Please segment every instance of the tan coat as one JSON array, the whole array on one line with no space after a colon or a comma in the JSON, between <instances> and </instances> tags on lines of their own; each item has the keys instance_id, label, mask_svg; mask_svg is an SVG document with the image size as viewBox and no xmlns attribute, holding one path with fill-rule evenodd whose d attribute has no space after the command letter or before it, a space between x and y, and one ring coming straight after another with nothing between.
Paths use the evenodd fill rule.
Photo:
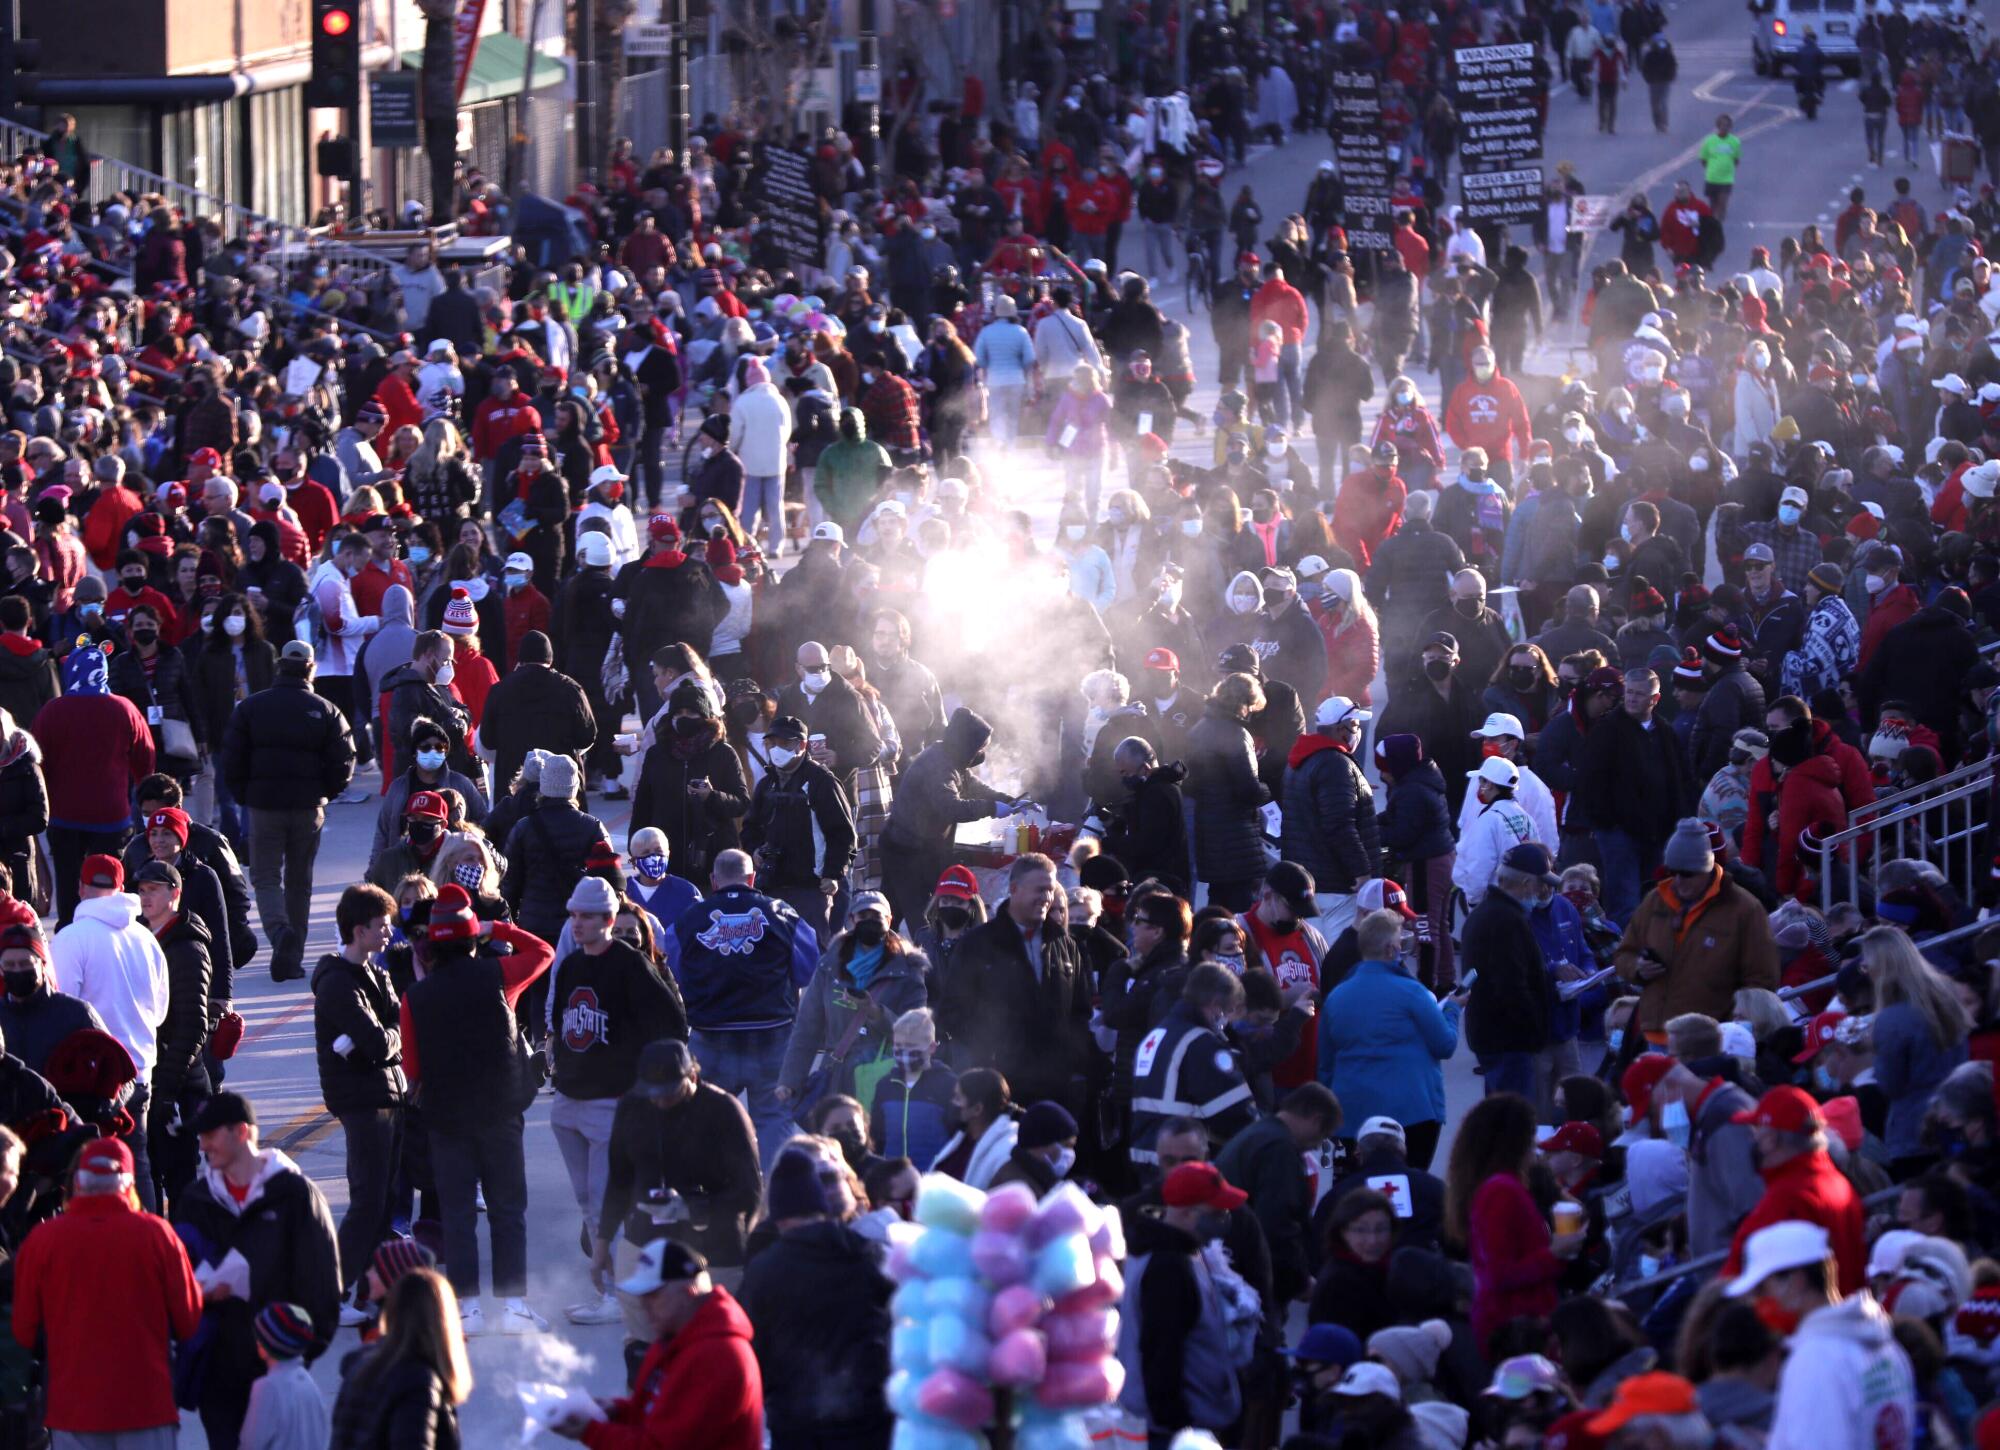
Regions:
<instances>
[{"instance_id":1,"label":"tan coat","mask_svg":"<svg viewBox=\"0 0 2000 1450\"><path fill-rule=\"evenodd\" d=\"M1736 991L1749 986L1776 990L1780 981L1778 957L1768 918L1755 898L1725 876L1716 894L1693 917L1692 924L1677 933L1681 914L1668 898L1670 883L1647 893L1627 927L1614 959L1619 977L1639 987L1638 1028L1660 1033L1669 1019L1687 1013L1702 1013L1722 1022L1731 1019ZM1649 983L1639 983L1640 950L1648 947L1669 966L1666 974Z\"/></svg>"}]
</instances>

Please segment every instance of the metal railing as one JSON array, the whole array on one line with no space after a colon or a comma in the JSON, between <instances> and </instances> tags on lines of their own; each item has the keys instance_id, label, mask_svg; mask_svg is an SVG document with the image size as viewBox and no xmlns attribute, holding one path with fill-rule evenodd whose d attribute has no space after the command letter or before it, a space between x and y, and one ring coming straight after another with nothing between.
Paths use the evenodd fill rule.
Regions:
<instances>
[{"instance_id":1,"label":"metal railing","mask_svg":"<svg viewBox=\"0 0 2000 1450\"><path fill-rule=\"evenodd\" d=\"M1619 1282L1614 1285L1614 1292L1621 1296L1665 1288L1691 1275L1704 1274L1721 1266L1730 1257L1727 1249L1713 1252L1665 1269L1643 1278ZM1904 1185L1898 1184L1865 1197L1862 1201L1865 1210L1873 1210L1894 1203L1903 1191Z\"/></svg>"},{"instance_id":2,"label":"metal railing","mask_svg":"<svg viewBox=\"0 0 2000 1450\"><path fill-rule=\"evenodd\" d=\"M1913 858L1934 863L1965 899L1973 897L1978 882L1974 845L1986 825L1980 810L1993 794L1993 761L1985 760L1965 765L1921 784L1882 796L1851 811L1848 826L1819 843L1816 853L1821 911L1829 910L1837 900L1858 901L1863 862ZM1844 872L1845 892L1836 891Z\"/></svg>"}]
</instances>

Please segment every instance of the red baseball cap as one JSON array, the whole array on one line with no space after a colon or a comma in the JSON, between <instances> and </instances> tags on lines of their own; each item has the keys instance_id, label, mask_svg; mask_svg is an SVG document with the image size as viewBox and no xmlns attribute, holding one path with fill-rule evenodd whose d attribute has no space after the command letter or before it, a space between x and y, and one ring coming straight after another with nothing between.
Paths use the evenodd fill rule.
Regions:
<instances>
[{"instance_id":1,"label":"red baseball cap","mask_svg":"<svg viewBox=\"0 0 2000 1450\"><path fill-rule=\"evenodd\" d=\"M1657 1415L1684 1415L1696 1412L1699 1408L1695 1387L1686 1378L1666 1372L1654 1372L1630 1377L1618 1385L1612 1405L1589 1422L1588 1429L1595 1435L1606 1436L1616 1433L1635 1418Z\"/></svg>"},{"instance_id":2,"label":"red baseball cap","mask_svg":"<svg viewBox=\"0 0 2000 1450\"><path fill-rule=\"evenodd\" d=\"M96 889L121 890L124 885L124 873L122 862L115 856L100 853L87 856L82 865L79 878L81 885Z\"/></svg>"},{"instance_id":3,"label":"red baseball cap","mask_svg":"<svg viewBox=\"0 0 2000 1450\"><path fill-rule=\"evenodd\" d=\"M1660 1081L1679 1062L1673 1056L1659 1053L1645 1053L1634 1059L1627 1067L1621 1079L1621 1090L1629 1108L1628 1124L1636 1124L1647 1116L1652 1094Z\"/></svg>"},{"instance_id":4,"label":"red baseball cap","mask_svg":"<svg viewBox=\"0 0 2000 1450\"><path fill-rule=\"evenodd\" d=\"M1806 1133L1825 1124L1817 1102L1811 1095L1796 1086L1784 1085L1769 1089L1753 1108L1732 1115L1732 1122L1755 1126L1763 1126L1790 1133Z\"/></svg>"},{"instance_id":5,"label":"red baseball cap","mask_svg":"<svg viewBox=\"0 0 2000 1450\"><path fill-rule=\"evenodd\" d=\"M223 461L219 452L212 447L202 447L190 454L188 459L189 465L203 464L212 469L220 469Z\"/></svg>"},{"instance_id":6,"label":"red baseball cap","mask_svg":"<svg viewBox=\"0 0 2000 1450\"><path fill-rule=\"evenodd\" d=\"M654 539L675 539L680 537L680 528L675 518L671 514L653 514L648 525L649 536Z\"/></svg>"},{"instance_id":7,"label":"red baseball cap","mask_svg":"<svg viewBox=\"0 0 2000 1450\"><path fill-rule=\"evenodd\" d=\"M1841 1011L1834 1010L1817 1013L1808 1023L1804 1032L1802 1050L1791 1059L1796 1066L1809 1063L1823 1047L1834 1040L1840 1025L1848 1015Z\"/></svg>"},{"instance_id":8,"label":"red baseball cap","mask_svg":"<svg viewBox=\"0 0 2000 1450\"><path fill-rule=\"evenodd\" d=\"M1248 1193L1230 1185L1216 1166L1207 1162L1192 1162L1179 1165L1167 1175L1162 1187L1162 1200L1168 1207L1208 1207L1228 1210L1240 1207L1248 1201Z\"/></svg>"},{"instance_id":9,"label":"red baseball cap","mask_svg":"<svg viewBox=\"0 0 2000 1450\"><path fill-rule=\"evenodd\" d=\"M1363 883L1357 894L1357 904L1363 911L1386 910L1397 912L1407 921L1419 920L1418 914L1408 904L1407 896L1399 884L1386 878L1378 878Z\"/></svg>"},{"instance_id":10,"label":"red baseball cap","mask_svg":"<svg viewBox=\"0 0 2000 1450\"><path fill-rule=\"evenodd\" d=\"M1820 1105L1820 1112L1829 1132L1839 1139L1851 1153L1859 1149L1863 1140L1864 1128L1860 1114L1859 1098L1849 1095L1842 1095L1828 1100Z\"/></svg>"},{"instance_id":11,"label":"red baseball cap","mask_svg":"<svg viewBox=\"0 0 2000 1450\"><path fill-rule=\"evenodd\" d=\"M1143 660L1143 668L1179 672L1180 664L1174 651L1163 647L1158 647L1148 651Z\"/></svg>"},{"instance_id":12,"label":"red baseball cap","mask_svg":"<svg viewBox=\"0 0 2000 1450\"><path fill-rule=\"evenodd\" d=\"M1543 1153L1571 1152L1595 1159L1601 1159L1604 1153L1602 1135L1594 1125L1580 1121L1569 1121L1537 1141Z\"/></svg>"},{"instance_id":13,"label":"red baseball cap","mask_svg":"<svg viewBox=\"0 0 2000 1450\"><path fill-rule=\"evenodd\" d=\"M407 818L426 818L444 822L448 820L448 806L442 794L434 791L419 791L409 797L405 813Z\"/></svg>"},{"instance_id":14,"label":"red baseball cap","mask_svg":"<svg viewBox=\"0 0 2000 1450\"><path fill-rule=\"evenodd\" d=\"M129 1148L125 1143L114 1137L99 1137L86 1144L79 1157L77 1166L80 1171L109 1175L133 1175L135 1171L134 1159Z\"/></svg>"},{"instance_id":15,"label":"red baseball cap","mask_svg":"<svg viewBox=\"0 0 2000 1450\"><path fill-rule=\"evenodd\" d=\"M956 899L967 900L976 899L980 896L977 879L969 868L963 865L952 865L942 873L935 888L935 895Z\"/></svg>"}]
</instances>

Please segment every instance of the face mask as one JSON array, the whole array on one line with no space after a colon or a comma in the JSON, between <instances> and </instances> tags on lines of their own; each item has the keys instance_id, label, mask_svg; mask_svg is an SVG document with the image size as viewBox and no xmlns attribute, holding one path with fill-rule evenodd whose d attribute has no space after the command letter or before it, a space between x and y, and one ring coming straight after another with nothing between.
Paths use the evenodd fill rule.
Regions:
<instances>
[{"instance_id":1,"label":"face mask","mask_svg":"<svg viewBox=\"0 0 2000 1450\"><path fill-rule=\"evenodd\" d=\"M1615 415L1621 423L1630 423L1632 416L1632 408L1622 405L1615 410Z\"/></svg>"},{"instance_id":2,"label":"face mask","mask_svg":"<svg viewBox=\"0 0 2000 1450\"><path fill-rule=\"evenodd\" d=\"M970 922L970 908L958 905L950 905L937 907L935 914L940 925L949 930L961 930Z\"/></svg>"},{"instance_id":3,"label":"face mask","mask_svg":"<svg viewBox=\"0 0 2000 1450\"><path fill-rule=\"evenodd\" d=\"M1664 1103L1660 1115L1660 1125L1662 1136L1670 1143L1685 1150L1691 1138L1691 1124L1686 1105L1678 1100Z\"/></svg>"},{"instance_id":4,"label":"face mask","mask_svg":"<svg viewBox=\"0 0 2000 1450\"><path fill-rule=\"evenodd\" d=\"M427 546L419 545L413 545L409 548L407 556L410 563L417 565L422 565L428 563L431 557L431 551Z\"/></svg>"},{"instance_id":5,"label":"face mask","mask_svg":"<svg viewBox=\"0 0 2000 1450\"><path fill-rule=\"evenodd\" d=\"M1129 516L1124 510L1112 509L1107 512L1107 520L1113 527L1123 527L1129 520Z\"/></svg>"},{"instance_id":6,"label":"face mask","mask_svg":"<svg viewBox=\"0 0 2000 1450\"><path fill-rule=\"evenodd\" d=\"M1076 1154L1074 1149L1065 1147L1058 1150L1054 1158L1049 1161L1058 1178L1066 1178L1075 1163Z\"/></svg>"},{"instance_id":7,"label":"face mask","mask_svg":"<svg viewBox=\"0 0 2000 1450\"><path fill-rule=\"evenodd\" d=\"M1513 666L1509 668L1509 683L1518 692L1524 692L1532 688L1538 680L1538 672L1532 667Z\"/></svg>"},{"instance_id":8,"label":"face mask","mask_svg":"<svg viewBox=\"0 0 2000 1450\"><path fill-rule=\"evenodd\" d=\"M1564 429L1564 437L1571 444L1580 444L1583 435L1581 429L1572 427Z\"/></svg>"},{"instance_id":9,"label":"face mask","mask_svg":"<svg viewBox=\"0 0 2000 1450\"><path fill-rule=\"evenodd\" d=\"M907 1079L915 1079L929 1068L931 1055L926 1049L912 1049L896 1048L891 1052L898 1073Z\"/></svg>"},{"instance_id":10,"label":"face mask","mask_svg":"<svg viewBox=\"0 0 2000 1450\"><path fill-rule=\"evenodd\" d=\"M510 591L519 590L528 584L530 575L508 572L503 577L506 588Z\"/></svg>"},{"instance_id":11,"label":"face mask","mask_svg":"<svg viewBox=\"0 0 2000 1450\"><path fill-rule=\"evenodd\" d=\"M4 978L5 989L8 994L17 998L25 998L32 995L39 985L39 973L29 969L28 971L10 971L0 974L0 978Z\"/></svg>"},{"instance_id":12,"label":"face mask","mask_svg":"<svg viewBox=\"0 0 2000 1450\"><path fill-rule=\"evenodd\" d=\"M1616 554L1606 554L1602 560L1603 567L1610 573L1616 573L1621 566L1621 562Z\"/></svg>"},{"instance_id":13,"label":"face mask","mask_svg":"<svg viewBox=\"0 0 2000 1450\"><path fill-rule=\"evenodd\" d=\"M1481 615L1483 608L1482 600L1476 598L1460 598L1453 601L1455 611L1463 617L1470 619L1476 619Z\"/></svg>"},{"instance_id":14,"label":"face mask","mask_svg":"<svg viewBox=\"0 0 2000 1450\"><path fill-rule=\"evenodd\" d=\"M1177 608L1182 598L1182 586L1178 583L1170 583L1160 587L1157 595L1160 604L1169 609Z\"/></svg>"},{"instance_id":15,"label":"face mask","mask_svg":"<svg viewBox=\"0 0 2000 1450\"><path fill-rule=\"evenodd\" d=\"M1228 969L1237 976L1241 976L1244 970L1244 956L1240 953L1234 954L1213 954L1212 959L1215 963Z\"/></svg>"},{"instance_id":16,"label":"face mask","mask_svg":"<svg viewBox=\"0 0 2000 1450\"><path fill-rule=\"evenodd\" d=\"M1638 543L1637 530L1630 525L1623 525L1620 530L1621 536L1629 546Z\"/></svg>"},{"instance_id":17,"label":"face mask","mask_svg":"<svg viewBox=\"0 0 2000 1450\"><path fill-rule=\"evenodd\" d=\"M1181 534L1185 537L1191 539L1199 537L1203 527L1201 521L1197 519L1190 519L1181 521L1180 526Z\"/></svg>"},{"instance_id":18,"label":"face mask","mask_svg":"<svg viewBox=\"0 0 2000 1450\"><path fill-rule=\"evenodd\" d=\"M203 617L201 621L201 627L204 633L213 633L216 626L216 617L212 614Z\"/></svg>"},{"instance_id":19,"label":"face mask","mask_svg":"<svg viewBox=\"0 0 2000 1450\"><path fill-rule=\"evenodd\" d=\"M1799 1313L1785 1306L1775 1299L1767 1296L1758 1296L1753 1303L1753 1307L1760 1321L1778 1337L1787 1337L1797 1330L1801 1317Z\"/></svg>"},{"instance_id":20,"label":"face mask","mask_svg":"<svg viewBox=\"0 0 2000 1450\"><path fill-rule=\"evenodd\" d=\"M868 331L873 334L881 334L884 330L884 322L878 319L869 319L866 325Z\"/></svg>"},{"instance_id":21,"label":"face mask","mask_svg":"<svg viewBox=\"0 0 2000 1450\"><path fill-rule=\"evenodd\" d=\"M798 756L798 752L782 747L773 747L769 751L769 758L773 766L780 768L790 765Z\"/></svg>"},{"instance_id":22,"label":"face mask","mask_svg":"<svg viewBox=\"0 0 2000 1450\"><path fill-rule=\"evenodd\" d=\"M463 861L454 867L453 880L470 894L476 894L484 880L484 864L476 861Z\"/></svg>"},{"instance_id":23,"label":"face mask","mask_svg":"<svg viewBox=\"0 0 2000 1450\"><path fill-rule=\"evenodd\" d=\"M126 591L133 594L137 594L145 588L146 581L144 575L135 575L133 576L121 576L121 583Z\"/></svg>"},{"instance_id":24,"label":"face mask","mask_svg":"<svg viewBox=\"0 0 2000 1450\"><path fill-rule=\"evenodd\" d=\"M419 766L423 769L430 771L440 770L444 766L446 759L446 752L439 750L423 750L416 753L416 759Z\"/></svg>"},{"instance_id":25,"label":"face mask","mask_svg":"<svg viewBox=\"0 0 2000 1450\"><path fill-rule=\"evenodd\" d=\"M880 945L886 937L887 931L886 925L877 919L871 917L862 919L853 929L853 936L865 947L874 947Z\"/></svg>"},{"instance_id":26,"label":"face mask","mask_svg":"<svg viewBox=\"0 0 2000 1450\"><path fill-rule=\"evenodd\" d=\"M133 642L136 646L145 647L156 643L159 637L157 630L146 629L144 630L135 630L132 635Z\"/></svg>"},{"instance_id":27,"label":"face mask","mask_svg":"<svg viewBox=\"0 0 2000 1450\"><path fill-rule=\"evenodd\" d=\"M816 695L825 689L830 682L832 672L829 666L806 670L801 677L802 689L809 695Z\"/></svg>"},{"instance_id":28,"label":"face mask","mask_svg":"<svg viewBox=\"0 0 2000 1450\"><path fill-rule=\"evenodd\" d=\"M434 676L434 683L441 687L449 685L455 677L455 663L448 660L441 665Z\"/></svg>"},{"instance_id":29,"label":"face mask","mask_svg":"<svg viewBox=\"0 0 2000 1450\"><path fill-rule=\"evenodd\" d=\"M685 738L695 736L701 732L706 722L701 718L681 716L673 719L671 723L674 734Z\"/></svg>"},{"instance_id":30,"label":"face mask","mask_svg":"<svg viewBox=\"0 0 2000 1450\"><path fill-rule=\"evenodd\" d=\"M1886 591L1889 586L1888 577L1870 574L1865 577L1865 588L1867 593L1871 595L1878 595Z\"/></svg>"},{"instance_id":31,"label":"face mask","mask_svg":"<svg viewBox=\"0 0 2000 1450\"><path fill-rule=\"evenodd\" d=\"M222 626L226 634L232 637L239 637L244 634L247 626L244 616L232 614L222 621Z\"/></svg>"},{"instance_id":32,"label":"face mask","mask_svg":"<svg viewBox=\"0 0 2000 1450\"><path fill-rule=\"evenodd\" d=\"M436 845L441 838L443 827L439 822L426 820L411 823L407 829L408 838L412 845L422 848L426 848Z\"/></svg>"},{"instance_id":33,"label":"face mask","mask_svg":"<svg viewBox=\"0 0 2000 1450\"><path fill-rule=\"evenodd\" d=\"M1413 400L1413 392L1407 388L1394 390L1393 401L1400 406L1409 406Z\"/></svg>"},{"instance_id":34,"label":"face mask","mask_svg":"<svg viewBox=\"0 0 2000 1450\"><path fill-rule=\"evenodd\" d=\"M1261 596L1254 596L1236 592L1229 596L1229 606L1232 611L1240 615L1254 612L1261 602Z\"/></svg>"},{"instance_id":35,"label":"face mask","mask_svg":"<svg viewBox=\"0 0 2000 1450\"><path fill-rule=\"evenodd\" d=\"M1081 542L1087 534L1087 525L1065 525L1064 534L1070 542Z\"/></svg>"},{"instance_id":36,"label":"face mask","mask_svg":"<svg viewBox=\"0 0 2000 1450\"><path fill-rule=\"evenodd\" d=\"M1432 659L1424 662L1423 671L1431 680L1442 682L1450 677L1452 670L1452 665L1450 661L1445 659Z\"/></svg>"},{"instance_id":37,"label":"face mask","mask_svg":"<svg viewBox=\"0 0 2000 1450\"><path fill-rule=\"evenodd\" d=\"M104 607L101 602L90 601L79 604L79 611L86 620L94 620L102 616Z\"/></svg>"},{"instance_id":38,"label":"face mask","mask_svg":"<svg viewBox=\"0 0 2000 1450\"><path fill-rule=\"evenodd\" d=\"M1837 1091L1839 1084L1831 1071L1823 1065L1816 1065L1813 1071L1814 1086L1822 1093L1830 1094Z\"/></svg>"},{"instance_id":39,"label":"face mask","mask_svg":"<svg viewBox=\"0 0 2000 1450\"><path fill-rule=\"evenodd\" d=\"M1689 467L1692 472L1702 473L1708 471L1710 467L1710 461L1706 455L1696 455L1689 460Z\"/></svg>"},{"instance_id":40,"label":"face mask","mask_svg":"<svg viewBox=\"0 0 2000 1450\"><path fill-rule=\"evenodd\" d=\"M1797 505L1781 505L1777 511L1777 519L1782 525L1792 526L1798 524L1802 516L1802 511Z\"/></svg>"}]
</instances>

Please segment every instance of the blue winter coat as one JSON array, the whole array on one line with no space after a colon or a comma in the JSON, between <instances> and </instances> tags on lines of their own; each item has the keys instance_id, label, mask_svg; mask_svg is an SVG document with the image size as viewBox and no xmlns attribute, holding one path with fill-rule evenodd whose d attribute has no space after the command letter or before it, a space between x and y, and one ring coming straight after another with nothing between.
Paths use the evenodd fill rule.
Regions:
<instances>
[{"instance_id":1,"label":"blue winter coat","mask_svg":"<svg viewBox=\"0 0 2000 1450\"><path fill-rule=\"evenodd\" d=\"M1586 942L1580 913L1570 901L1559 893L1546 902L1538 905L1528 912L1531 929L1542 950L1550 971L1550 1043L1557 1044L1574 1039L1578 1034L1583 1002L1582 998L1564 1002L1556 992L1555 970L1566 963L1586 973L1597 970L1597 963Z\"/></svg>"},{"instance_id":2,"label":"blue winter coat","mask_svg":"<svg viewBox=\"0 0 2000 1450\"><path fill-rule=\"evenodd\" d=\"M1449 1001L1441 1007L1426 987L1388 961L1361 961L1325 1001L1320 1017L1316 1075L1339 1098L1345 1120L1358 1125L1374 1115L1386 1115L1405 1125L1446 1121L1443 1062L1457 1051L1460 1009Z\"/></svg>"}]
</instances>

